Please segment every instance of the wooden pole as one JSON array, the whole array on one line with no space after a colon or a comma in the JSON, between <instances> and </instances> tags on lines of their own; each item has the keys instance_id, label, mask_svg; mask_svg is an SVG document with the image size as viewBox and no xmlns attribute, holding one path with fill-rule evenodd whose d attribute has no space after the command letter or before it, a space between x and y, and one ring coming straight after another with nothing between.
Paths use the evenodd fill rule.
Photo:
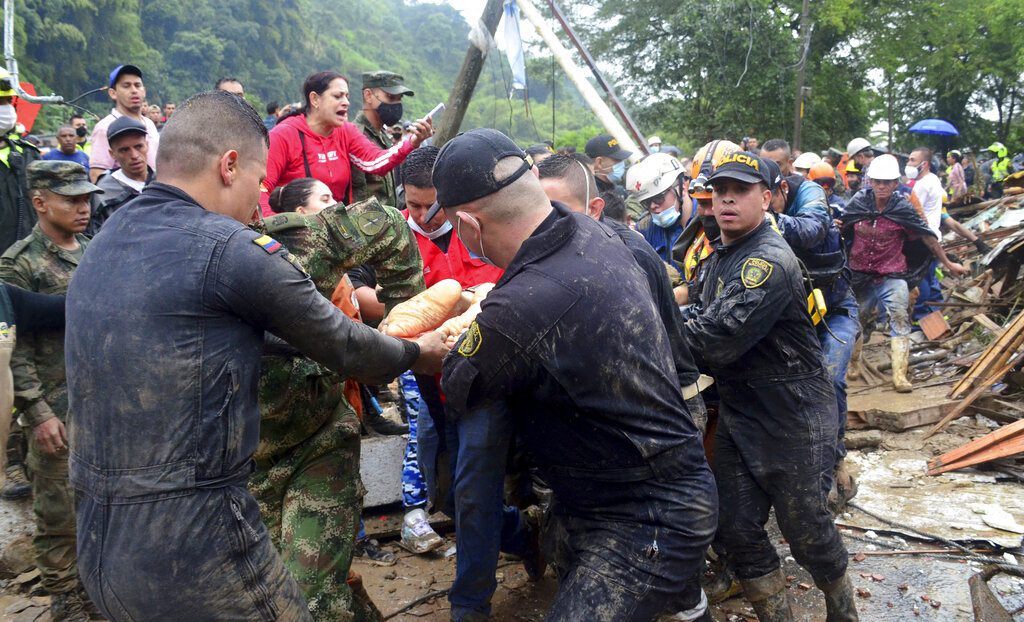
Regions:
<instances>
[{"instance_id":1,"label":"wooden pole","mask_svg":"<svg viewBox=\"0 0 1024 622\"><path fill-rule=\"evenodd\" d=\"M459 131L480 74L484 65L486 52L471 44L467 52L447 102L445 111L435 132L434 145L440 147L453 138ZM492 38L502 17L503 0L488 0L481 17L481 21Z\"/></svg>"},{"instance_id":2,"label":"wooden pole","mask_svg":"<svg viewBox=\"0 0 1024 622\"><path fill-rule=\"evenodd\" d=\"M794 122L793 139L791 149L796 150L801 150L804 93L805 74L806 66L809 55L809 48L810 44L808 31L809 25L809 0L803 0L800 25L801 57L797 71L794 111Z\"/></svg>"}]
</instances>

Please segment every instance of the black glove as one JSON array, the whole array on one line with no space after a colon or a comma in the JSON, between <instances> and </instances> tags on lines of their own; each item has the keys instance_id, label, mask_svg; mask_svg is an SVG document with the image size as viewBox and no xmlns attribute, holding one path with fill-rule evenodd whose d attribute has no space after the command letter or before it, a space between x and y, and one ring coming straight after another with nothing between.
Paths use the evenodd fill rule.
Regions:
<instances>
[{"instance_id":1,"label":"black glove","mask_svg":"<svg viewBox=\"0 0 1024 622\"><path fill-rule=\"evenodd\" d=\"M977 238L973 243L976 249L983 255L988 253L993 249L985 243L981 238Z\"/></svg>"}]
</instances>

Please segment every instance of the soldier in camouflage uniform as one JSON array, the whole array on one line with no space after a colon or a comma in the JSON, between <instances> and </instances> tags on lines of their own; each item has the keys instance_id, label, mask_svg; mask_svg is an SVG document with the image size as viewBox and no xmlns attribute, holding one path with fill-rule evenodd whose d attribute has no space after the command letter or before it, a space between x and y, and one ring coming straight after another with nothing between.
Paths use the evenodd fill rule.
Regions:
<instances>
[{"instance_id":1,"label":"soldier in camouflage uniform","mask_svg":"<svg viewBox=\"0 0 1024 622\"><path fill-rule=\"evenodd\" d=\"M52 595L51 616L54 620L86 620L91 606L78 578L77 569L74 498L68 477L68 456L66 423L68 403L64 356L64 334L63 330L27 335L17 343L11 362L15 392L15 403L31 428L26 465L33 491L36 528L33 540L35 559L44 589ZM89 224L91 194L101 190L88 181L87 171L80 164L64 161L39 161L27 168L29 195L39 220L30 234L10 247L0 258L0 279L27 290L49 294L64 294L88 242L82 233Z\"/></svg>"},{"instance_id":2,"label":"soldier in camouflage uniform","mask_svg":"<svg viewBox=\"0 0 1024 622\"><path fill-rule=\"evenodd\" d=\"M364 491L359 476L359 422L342 389L343 379L305 357L285 358L267 356L260 381L261 438L256 454L257 470L250 480L250 489L259 503L263 519L287 566L304 592L315 620L380 620L380 614L357 580L349 583L353 544L358 527ZM413 236L399 212L372 199L347 206L336 205L313 215L283 212L264 221L264 232L283 244L298 259L323 295L329 299L348 269L364 263L375 266L382 288L380 298L388 310L424 289L421 258Z\"/></svg>"},{"instance_id":3,"label":"soldier in camouflage uniform","mask_svg":"<svg viewBox=\"0 0 1024 622\"><path fill-rule=\"evenodd\" d=\"M384 126L394 126L400 123L403 111L401 101L404 95L413 96L414 92L404 85L404 77L386 70L362 73L362 110L352 123L359 127L367 138L382 149L389 149L393 144L391 136L383 130ZM374 197L386 205L397 206L395 170L382 176L365 173L353 164L351 171L353 194L355 200L359 201Z\"/></svg>"}]
</instances>

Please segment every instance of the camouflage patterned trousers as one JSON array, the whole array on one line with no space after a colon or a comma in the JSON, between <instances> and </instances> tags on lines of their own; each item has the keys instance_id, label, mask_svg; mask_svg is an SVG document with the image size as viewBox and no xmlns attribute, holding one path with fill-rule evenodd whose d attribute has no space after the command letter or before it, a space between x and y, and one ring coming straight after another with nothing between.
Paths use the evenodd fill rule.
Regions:
<instances>
[{"instance_id":1,"label":"camouflage patterned trousers","mask_svg":"<svg viewBox=\"0 0 1024 622\"><path fill-rule=\"evenodd\" d=\"M39 449L31 430L25 429L29 439L29 447L26 469L33 491L33 509L36 519L36 527L33 539L33 547L36 565L41 574L41 584L48 593L57 594L79 589L80 585L77 569L76 524L74 493L69 481L67 453L56 456L45 454Z\"/></svg>"},{"instance_id":2,"label":"camouflage patterned trousers","mask_svg":"<svg viewBox=\"0 0 1024 622\"><path fill-rule=\"evenodd\" d=\"M272 541L281 553L284 562L304 592L313 618L318 621L380 621L381 614L365 591L358 576L350 573L355 535L358 528L364 492L359 475L360 440L358 419L349 405L342 400L331 418L313 435L274 461L258 464L248 486L257 501Z\"/></svg>"}]
</instances>

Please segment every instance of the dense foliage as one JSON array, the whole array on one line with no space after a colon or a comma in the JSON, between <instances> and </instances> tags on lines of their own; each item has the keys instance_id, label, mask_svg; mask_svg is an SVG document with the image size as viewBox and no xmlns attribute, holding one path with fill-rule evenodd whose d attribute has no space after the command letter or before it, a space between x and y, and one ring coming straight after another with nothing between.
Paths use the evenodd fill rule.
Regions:
<instances>
[{"instance_id":1,"label":"dense foliage","mask_svg":"<svg viewBox=\"0 0 1024 622\"><path fill-rule=\"evenodd\" d=\"M386 69L402 74L417 96L406 100L406 117L423 115L448 95L467 48L469 28L458 11L446 5L386 0L133 0L18 0L16 14L16 50L24 79L34 82L39 92L55 92L69 98L105 84L111 68L129 61L143 69L149 103L179 102L195 92L211 88L219 77L234 76L244 84L249 100L261 110L266 101L293 102L299 100L302 80L311 72L334 68L352 79L353 117L359 108L359 77L364 70ZM511 78L502 54L496 50L490 55L463 127L492 126L510 133L525 145L552 137L552 98L556 103L555 139L590 127L595 134L594 120L559 70L552 79L550 58L531 53L530 117L521 98L508 102L506 81ZM41 130L51 130L70 114L66 107L46 106L39 125ZM107 95L101 92L81 100L88 109L101 116L110 106Z\"/></svg>"}]
</instances>

